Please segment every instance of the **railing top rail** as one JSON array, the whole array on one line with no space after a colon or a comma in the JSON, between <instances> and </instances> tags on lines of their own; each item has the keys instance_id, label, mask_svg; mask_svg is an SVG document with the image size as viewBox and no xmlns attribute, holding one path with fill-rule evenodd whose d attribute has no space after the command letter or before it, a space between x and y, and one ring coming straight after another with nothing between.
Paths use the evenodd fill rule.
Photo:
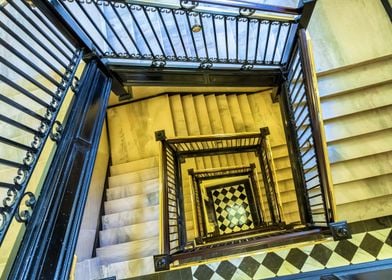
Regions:
<instances>
[{"instance_id":1,"label":"railing top rail","mask_svg":"<svg viewBox=\"0 0 392 280\"><path fill-rule=\"evenodd\" d=\"M167 139L165 140L169 143L175 144L180 143L186 143L198 141L209 141L228 140L239 139L244 138L242 139L253 138L262 138L262 137L261 133L235 133L231 134L218 134L210 135L194 136L182 137L178 137Z\"/></svg>"},{"instance_id":2,"label":"railing top rail","mask_svg":"<svg viewBox=\"0 0 392 280\"><path fill-rule=\"evenodd\" d=\"M248 166L235 166L231 167L215 168L200 170L193 171L192 169L192 174L196 176L200 174L209 173L219 173L228 171L243 170L247 170L252 171L252 167Z\"/></svg>"},{"instance_id":3,"label":"railing top rail","mask_svg":"<svg viewBox=\"0 0 392 280\"><path fill-rule=\"evenodd\" d=\"M302 7L293 7L285 6L273 5L258 3L253 3L240 0L208 0L186 1L175 1L171 0L163 1L135 0L130 0L126 1L122 0L112 0L111 2L116 2L120 4L130 4L150 6L157 7L162 7L178 9L178 8L189 9L189 7L197 11L203 10L203 8L210 8L208 11L212 13L222 12L222 8L238 8L242 12L260 12L271 13L279 15L294 16L300 16L303 9ZM103 0L103 2L109 2L108 0ZM275 19L282 19L280 16ZM205 4L204 7L199 4Z\"/></svg>"}]
</instances>

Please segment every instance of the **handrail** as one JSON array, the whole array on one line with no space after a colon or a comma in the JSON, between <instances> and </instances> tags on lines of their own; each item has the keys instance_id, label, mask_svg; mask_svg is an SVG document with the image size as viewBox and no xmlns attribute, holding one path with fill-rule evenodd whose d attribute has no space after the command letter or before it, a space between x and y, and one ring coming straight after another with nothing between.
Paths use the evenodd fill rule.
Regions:
<instances>
[{"instance_id":1,"label":"handrail","mask_svg":"<svg viewBox=\"0 0 392 280\"><path fill-rule=\"evenodd\" d=\"M320 101L317 84L317 79L312 49L311 42L308 32L304 29L299 29L299 42L302 53L302 61L303 65L306 91L308 102L311 123L312 123L315 150L318 162L320 175L320 182L323 187L325 195L327 196L326 205L330 210L329 217L330 221L336 221L336 205L334 195L329 159L327 149L324 125L323 125Z\"/></svg>"}]
</instances>

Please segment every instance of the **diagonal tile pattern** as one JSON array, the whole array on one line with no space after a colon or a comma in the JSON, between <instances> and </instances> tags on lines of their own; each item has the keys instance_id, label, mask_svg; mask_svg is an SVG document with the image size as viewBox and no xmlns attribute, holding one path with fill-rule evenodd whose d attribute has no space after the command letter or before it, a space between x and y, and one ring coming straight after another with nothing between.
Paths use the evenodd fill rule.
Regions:
<instances>
[{"instance_id":1,"label":"diagonal tile pattern","mask_svg":"<svg viewBox=\"0 0 392 280\"><path fill-rule=\"evenodd\" d=\"M211 191L212 196L219 230L220 234L228 234L233 232L237 232L243 230L254 228L254 225L249 202L246 191L246 188L241 184L238 185L230 186L217 189Z\"/></svg>"},{"instance_id":2,"label":"diagonal tile pattern","mask_svg":"<svg viewBox=\"0 0 392 280\"><path fill-rule=\"evenodd\" d=\"M231 259L220 262L210 263L198 266L192 267L193 278L206 280L215 279L261 279L322 269L357 263L369 262L380 259L392 258L392 228L387 228L364 233L354 234L352 240L344 240L335 242L331 241L327 241L322 244L317 244L271 252L263 252L256 255Z\"/></svg>"}]
</instances>

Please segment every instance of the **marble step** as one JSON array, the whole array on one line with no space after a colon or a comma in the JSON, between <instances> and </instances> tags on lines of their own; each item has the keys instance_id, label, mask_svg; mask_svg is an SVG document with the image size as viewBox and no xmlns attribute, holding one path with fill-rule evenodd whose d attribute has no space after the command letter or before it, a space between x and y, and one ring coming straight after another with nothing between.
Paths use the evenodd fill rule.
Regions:
<instances>
[{"instance_id":1,"label":"marble step","mask_svg":"<svg viewBox=\"0 0 392 280\"><path fill-rule=\"evenodd\" d=\"M371 85L382 83L387 81L391 81L392 63L392 59L389 55L389 58L385 58L385 60L371 61L369 63L347 69L343 68L340 72L339 70L328 73L319 73L318 84L319 91L322 101L325 96L339 95L345 94L348 92L365 88Z\"/></svg>"},{"instance_id":2,"label":"marble step","mask_svg":"<svg viewBox=\"0 0 392 280\"><path fill-rule=\"evenodd\" d=\"M201 135L200 128L197 119L197 113L195 109L195 107L194 100L192 95L186 95L181 97L183 111L187 129L188 135L189 136L197 136ZM200 170L205 169L204 162L200 157L196 157L198 158L195 158L195 163L196 169Z\"/></svg>"},{"instance_id":3,"label":"marble step","mask_svg":"<svg viewBox=\"0 0 392 280\"><path fill-rule=\"evenodd\" d=\"M159 219L159 210L160 208L158 204L153 206L135 209L129 211L125 211L121 212L102 216L102 226L104 230L109 229L121 227L145 222L157 220Z\"/></svg>"},{"instance_id":4,"label":"marble step","mask_svg":"<svg viewBox=\"0 0 392 280\"><path fill-rule=\"evenodd\" d=\"M226 95L221 94L223 95L218 95L216 96L216 100L218 107L218 109L222 123L223 131L225 133L235 133L236 131L233 122L228 102ZM242 163L241 156L237 154L229 154L227 158L228 158L228 164L232 166L233 165L239 166L243 164Z\"/></svg>"},{"instance_id":5,"label":"marble step","mask_svg":"<svg viewBox=\"0 0 392 280\"><path fill-rule=\"evenodd\" d=\"M387 195L383 196L377 197L371 199L355 201L351 203L346 203L341 205L337 205L337 213L344 213L344 218L347 222L351 222L360 221L366 219L370 219L378 217L389 216L392 212L392 195Z\"/></svg>"},{"instance_id":6,"label":"marble step","mask_svg":"<svg viewBox=\"0 0 392 280\"><path fill-rule=\"evenodd\" d=\"M77 261L75 272L75 280L92 280L99 279L103 278L102 271L102 269L100 265L100 259L98 258L93 258L78 262Z\"/></svg>"},{"instance_id":7,"label":"marble step","mask_svg":"<svg viewBox=\"0 0 392 280\"><path fill-rule=\"evenodd\" d=\"M349 92L343 95L337 95L322 99L321 106L323 116L323 121L331 119L345 116L353 114L358 112L362 112L374 109L388 105L392 105L392 98L390 98L392 90L392 82L388 84L376 85L372 87L355 91Z\"/></svg>"},{"instance_id":8,"label":"marble step","mask_svg":"<svg viewBox=\"0 0 392 280\"><path fill-rule=\"evenodd\" d=\"M159 220L154 220L156 221L151 221L143 223L136 224L128 226L104 230L99 232L100 247L101 247L134 241L144 239L155 237L159 236Z\"/></svg>"},{"instance_id":9,"label":"marble step","mask_svg":"<svg viewBox=\"0 0 392 280\"><path fill-rule=\"evenodd\" d=\"M125 279L147 275L155 273L153 256L147 256L149 257L140 258L121 262L117 262L106 265L100 267L101 273L103 278L107 278L111 277L116 276L116 279Z\"/></svg>"},{"instance_id":10,"label":"marble step","mask_svg":"<svg viewBox=\"0 0 392 280\"><path fill-rule=\"evenodd\" d=\"M173 95L169 97L169 99L171 111L173 118L173 123L176 137L188 136L188 131L185 117L183 109L183 106L180 93L176 95Z\"/></svg>"},{"instance_id":11,"label":"marble step","mask_svg":"<svg viewBox=\"0 0 392 280\"><path fill-rule=\"evenodd\" d=\"M160 238L156 237L140 240L124 243L97 248L96 251L97 257L99 257L102 265L106 265L111 263L127 261L134 259L138 259L155 255L159 253L159 239Z\"/></svg>"},{"instance_id":12,"label":"marble step","mask_svg":"<svg viewBox=\"0 0 392 280\"><path fill-rule=\"evenodd\" d=\"M133 183L136 183L152 179L156 179L159 176L158 167L152 167L154 168L150 168L133 172L114 176L109 177L109 188L111 188L125 185Z\"/></svg>"},{"instance_id":13,"label":"marble step","mask_svg":"<svg viewBox=\"0 0 392 280\"><path fill-rule=\"evenodd\" d=\"M194 121L197 121L200 132L200 135L211 135L212 131L208 112L204 95L197 95L193 97L193 103L195 107L196 119L195 117ZM219 163L215 162L215 165L214 164L212 157L208 156L204 156L206 157L202 157L202 159L204 163L204 168L207 169L212 168L212 167Z\"/></svg>"},{"instance_id":14,"label":"marble step","mask_svg":"<svg viewBox=\"0 0 392 280\"><path fill-rule=\"evenodd\" d=\"M141 194L154 192L159 190L159 179L151 179L151 180L125 185L119 187L115 187L107 189L106 193L106 197L108 201L127 197Z\"/></svg>"},{"instance_id":15,"label":"marble step","mask_svg":"<svg viewBox=\"0 0 392 280\"><path fill-rule=\"evenodd\" d=\"M388 174L369 178L334 185L335 200L337 205L355 202L356 201L367 200L379 197L392 195L392 173Z\"/></svg>"},{"instance_id":16,"label":"marble step","mask_svg":"<svg viewBox=\"0 0 392 280\"><path fill-rule=\"evenodd\" d=\"M219 110L216 98L216 96L212 94L210 94L205 96L205 100L207 108L210 121L211 129L213 134L223 134L224 132L221 117L219 113ZM230 162L229 155L220 155L219 158L220 166L228 166L228 162ZM233 156L231 155L230 154L231 162L233 162Z\"/></svg>"},{"instance_id":17,"label":"marble step","mask_svg":"<svg viewBox=\"0 0 392 280\"><path fill-rule=\"evenodd\" d=\"M385 129L387 130L377 131L363 135L352 138L345 139L328 143L328 152L329 160L331 164L371 155L378 154L392 150L392 129Z\"/></svg>"},{"instance_id":18,"label":"marble step","mask_svg":"<svg viewBox=\"0 0 392 280\"><path fill-rule=\"evenodd\" d=\"M334 184L338 184L365 179L378 176L392 173L392 151L383 153L372 155L351 160L337 163L331 166L332 179Z\"/></svg>"},{"instance_id":19,"label":"marble step","mask_svg":"<svg viewBox=\"0 0 392 280\"><path fill-rule=\"evenodd\" d=\"M157 167L159 163L157 157L148 157L150 158L146 158L121 164L111 166L110 168L110 172L111 176L119 175L132 172L139 171L145 169L149 169L155 167Z\"/></svg>"},{"instance_id":20,"label":"marble step","mask_svg":"<svg viewBox=\"0 0 392 280\"><path fill-rule=\"evenodd\" d=\"M390 105L385 107L374 109L369 111L361 112L342 117L335 119L325 121L324 124L327 142L345 139L345 138L354 137L360 136L365 134L392 128L392 106Z\"/></svg>"},{"instance_id":21,"label":"marble step","mask_svg":"<svg viewBox=\"0 0 392 280\"><path fill-rule=\"evenodd\" d=\"M136 195L124 198L107 201L104 204L105 214L111 214L135 209L140 208L158 205L159 201L159 192L153 192L149 193Z\"/></svg>"}]
</instances>

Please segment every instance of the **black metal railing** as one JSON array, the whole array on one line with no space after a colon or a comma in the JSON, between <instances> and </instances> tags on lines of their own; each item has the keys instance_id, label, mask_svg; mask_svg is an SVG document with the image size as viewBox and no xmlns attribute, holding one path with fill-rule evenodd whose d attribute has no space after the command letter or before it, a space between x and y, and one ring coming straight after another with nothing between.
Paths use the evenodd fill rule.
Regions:
<instances>
[{"instance_id":1,"label":"black metal railing","mask_svg":"<svg viewBox=\"0 0 392 280\"><path fill-rule=\"evenodd\" d=\"M330 180L329 167L325 150L325 141L323 138L323 129L319 103L314 80L314 72L312 72L312 61L310 56L306 34L306 30L300 30L299 35L299 40L295 46L289 67L289 71L285 93L282 99L283 107L287 111L288 123L288 130L291 135L291 148L292 164L295 170L299 200L303 201L304 211L303 215L306 223L318 226L325 226L334 221L332 186Z\"/></svg>"},{"instance_id":2,"label":"black metal railing","mask_svg":"<svg viewBox=\"0 0 392 280\"><path fill-rule=\"evenodd\" d=\"M184 251L187 244L185 222L185 214L183 204L181 169L181 163L184 158L237 153L254 152L258 155L262 155L262 149L267 148L263 143L263 139L268 135L264 133L244 133L225 135L216 135L166 139L165 131L156 131L156 139L162 143L162 205L163 243L162 254L168 256L173 256ZM219 171L212 171L214 174L204 170L199 176L210 176L210 178L218 176L233 176L234 173L238 175L244 169L238 169L228 168L227 170L223 169ZM196 215L199 222L200 237L206 234L205 226L203 229L201 206L201 194L199 188L193 192L198 197L199 201L198 213ZM272 196L271 200L276 200L276 194L269 192L275 192L274 180L264 181L264 185L268 187L265 191L267 196ZM270 221L272 225L281 223L279 210L269 210L278 213L274 215L275 220ZM264 223L262 211L258 208L259 224ZM257 189L252 194L256 201L260 196ZM260 164L272 164L269 160L260 160ZM254 172L254 167L246 169L248 175ZM262 174L265 170L269 170L273 167L262 167ZM252 182L252 189L255 189L255 182ZM257 205L261 205L261 201L257 201Z\"/></svg>"},{"instance_id":3,"label":"black metal railing","mask_svg":"<svg viewBox=\"0 0 392 280\"><path fill-rule=\"evenodd\" d=\"M7 5L0 5L0 26L2 35L0 39L0 128L0 244L1 244L14 217L18 222L28 223L37 198L39 194L27 189L32 174L40 158L41 153L48 137L57 142L61 136L62 124L56 119L70 88L74 89L77 85L75 73L82 56L82 51L69 43L58 29L48 19L41 11L30 6L27 1L7 1Z\"/></svg>"},{"instance_id":4,"label":"black metal railing","mask_svg":"<svg viewBox=\"0 0 392 280\"><path fill-rule=\"evenodd\" d=\"M175 151L166 141L165 135L161 133L156 133L156 139L161 141L162 147L161 151L162 155L162 186L163 184L162 193L162 227L163 225L162 234L163 247L162 251L166 254L170 255L183 250L186 242L185 220L184 217L185 214L183 206L181 179L181 172L179 168L179 159Z\"/></svg>"},{"instance_id":5,"label":"black metal railing","mask_svg":"<svg viewBox=\"0 0 392 280\"><path fill-rule=\"evenodd\" d=\"M264 185L267 195L268 207L271 219L274 224L283 222L282 215L282 206L279 197L279 191L274 173L275 171L273 167L273 160L271 154L271 147L270 147L267 139L267 135L269 135L269 128L262 128L261 133L263 136L262 141L260 147L258 151L259 155L258 155L260 162Z\"/></svg>"},{"instance_id":6,"label":"black metal railing","mask_svg":"<svg viewBox=\"0 0 392 280\"><path fill-rule=\"evenodd\" d=\"M286 64L292 47L292 40L297 30L299 19L301 15L301 8L280 7L258 4L252 4L240 1L180 1L173 3L136 1L118 1L96 0L87 1L77 0L62 0L62 4L68 12L95 45L97 55L111 63L117 62L135 66L170 67L182 67L208 69L232 68L246 70L262 68L266 66L280 66Z\"/></svg>"}]
</instances>

